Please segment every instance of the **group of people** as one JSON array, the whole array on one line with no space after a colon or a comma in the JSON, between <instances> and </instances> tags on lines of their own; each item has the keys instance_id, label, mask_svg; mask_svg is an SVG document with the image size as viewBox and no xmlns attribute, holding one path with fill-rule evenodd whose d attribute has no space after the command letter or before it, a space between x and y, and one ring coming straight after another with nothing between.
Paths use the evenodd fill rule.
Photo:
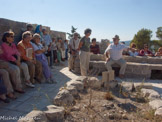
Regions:
<instances>
[{"instance_id":1,"label":"group of people","mask_svg":"<svg viewBox=\"0 0 162 122\"><path fill-rule=\"evenodd\" d=\"M33 30L33 26L30 24L27 25L27 30L22 33L22 37L20 41L16 45L14 42L14 32L10 30L11 31L4 32L0 45L0 100L7 103L10 102L8 98L12 99L16 99L14 92L17 92L22 94L26 92L23 89L23 82L21 81L25 81L25 85L29 87L34 88L36 82L41 83L43 78L45 78L46 82L49 83L56 83L55 79L52 75L52 73L50 67L52 68L54 63L62 62L63 61L68 58L68 42L67 40L63 41L61 38L55 39L56 38L51 38L46 29L42 29L42 25L38 25L35 30L35 33Z\"/></svg>"},{"instance_id":2,"label":"group of people","mask_svg":"<svg viewBox=\"0 0 162 122\"><path fill-rule=\"evenodd\" d=\"M117 64L120 66L119 77L122 78L124 77L126 66L126 62L123 58L123 55L136 56L152 56L150 57L157 56L162 56L162 48L161 46L155 54L154 54L150 51L148 45L146 44L144 44L144 49L140 50L138 50L135 43L131 43L130 47L126 46L123 42L119 43L120 39L118 35L115 35L114 39L113 37L113 43L108 42L108 46L106 50L105 49L106 62L106 66L108 71L112 70L112 66L113 64ZM70 41L69 45L71 54L70 53L69 64L69 69L70 71L73 70L74 66L73 66L75 58L78 56L79 56L80 60L80 65L81 75L86 76L88 75L89 71L89 62L91 53L95 54L99 54L100 52L99 45L96 44L96 40L94 37L91 42L89 37L91 34L91 29L86 29L84 34L86 35L79 40L78 38L78 34L76 33L75 33L73 38Z\"/></svg>"},{"instance_id":3,"label":"group of people","mask_svg":"<svg viewBox=\"0 0 162 122\"><path fill-rule=\"evenodd\" d=\"M64 42L61 38L55 39L56 38L51 38L46 29L42 29L42 25L38 25L33 33L33 26L28 23L26 31L22 33L22 37L16 46L14 40L14 32L8 31L3 34L2 40L0 46L0 100L7 103L10 102L8 98L13 99L17 99L13 92L17 92L22 94L25 93L22 86L22 77L25 84L29 87L34 88L36 82L41 83L43 76L48 83L57 83L53 77L51 72L50 67L53 68L53 64L64 61L68 59L68 63L69 71L74 71L74 63L76 58L80 58L80 70L82 76L87 76L89 73L89 65L90 57L91 53L96 54L100 53L99 45L96 44L96 39L94 38L90 41L90 37L92 30L88 28L84 32L84 36L79 40L79 33L74 33L70 41L66 40ZM106 66L108 71L112 70L112 64L116 63L116 64L120 65L119 77L123 79L126 67L126 62L123 58L123 52L125 51L128 55L133 56L162 56L162 48L159 48L158 52L154 55L148 48L148 45L145 44L143 49L139 51L133 42L129 48L124 44L119 42L120 38L117 34L113 39L113 43L108 43L108 47L105 51L106 61Z\"/></svg>"}]
</instances>

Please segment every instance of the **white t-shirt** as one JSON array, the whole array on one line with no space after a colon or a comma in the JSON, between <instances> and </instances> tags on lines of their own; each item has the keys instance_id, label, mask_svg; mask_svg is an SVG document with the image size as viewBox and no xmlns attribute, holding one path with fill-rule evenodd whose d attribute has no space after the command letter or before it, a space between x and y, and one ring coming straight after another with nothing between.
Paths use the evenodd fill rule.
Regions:
<instances>
[{"instance_id":1,"label":"white t-shirt","mask_svg":"<svg viewBox=\"0 0 162 122\"><path fill-rule=\"evenodd\" d=\"M75 50L78 49L79 43L80 42L78 38L77 40L72 39L69 41L69 46L70 44L71 48Z\"/></svg>"},{"instance_id":2,"label":"white t-shirt","mask_svg":"<svg viewBox=\"0 0 162 122\"><path fill-rule=\"evenodd\" d=\"M122 54L123 50L127 50L128 48L128 47L124 45L119 43L120 44L116 45L113 43L114 44L110 44L105 51L105 53L108 52L111 59L116 60L118 60L122 58Z\"/></svg>"},{"instance_id":3,"label":"white t-shirt","mask_svg":"<svg viewBox=\"0 0 162 122\"><path fill-rule=\"evenodd\" d=\"M136 52L129 51L129 55L134 57L140 55L138 54L140 53Z\"/></svg>"}]
</instances>

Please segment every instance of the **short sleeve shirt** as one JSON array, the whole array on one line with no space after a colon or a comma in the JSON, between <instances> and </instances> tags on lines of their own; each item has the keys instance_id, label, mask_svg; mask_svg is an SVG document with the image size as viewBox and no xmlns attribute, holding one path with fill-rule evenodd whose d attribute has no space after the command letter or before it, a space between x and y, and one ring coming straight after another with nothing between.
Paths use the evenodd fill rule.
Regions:
<instances>
[{"instance_id":1,"label":"short sleeve shirt","mask_svg":"<svg viewBox=\"0 0 162 122\"><path fill-rule=\"evenodd\" d=\"M122 58L123 49L124 50L128 49L128 47L124 45L119 43L118 45L112 44L109 45L105 51L106 52L104 53L109 52L110 58L114 60L118 60Z\"/></svg>"},{"instance_id":2,"label":"short sleeve shirt","mask_svg":"<svg viewBox=\"0 0 162 122\"><path fill-rule=\"evenodd\" d=\"M90 46L91 42L90 44L90 38L83 37L83 38L79 41L83 43L82 47L79 49L82 51L89 52L90 50Z\"/></svg>"},{"instance_id":3,"label":"short sleeve shirt","mask_svg":"<svg viewBox=\"0 0 162 122\"><path fill-rule=\"evenodd\" d=\"M72 39L69 41L69 45L70 45L72 49L77 50L79 45L79 39L76 40Z\"/></svg>"}]
</instances>

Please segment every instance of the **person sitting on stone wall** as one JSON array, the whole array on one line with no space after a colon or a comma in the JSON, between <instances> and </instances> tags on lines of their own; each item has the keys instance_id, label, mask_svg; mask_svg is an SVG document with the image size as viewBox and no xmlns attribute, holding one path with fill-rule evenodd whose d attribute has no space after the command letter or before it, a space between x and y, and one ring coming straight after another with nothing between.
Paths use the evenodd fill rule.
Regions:
<instances>
[{"instance_id":1,"label":"person sitting on stone wall","mask_svg":"<svg viewBox=\"0 0 162 122\"><path fill-rule=\"evenodd\" d=\"M46 29L42 29L43 34L43 38L45 45L46 48L47 46L47 51L45 51L45 53L48 59L49 56L50 60L50 67L52 67L53 63L53 52L51 50L51 46L52 40Z\"/></svg>"},{"instance_id":2,"label":"person sitting on stone wall","mask_svg":"<svg viewBox=\"0 0 162 122\"><path fill-rule=\"evenodd\" d=\"M142 56L151 56L151 57L155 55L149 50L149 48L147 44L144 44L144 49L140 50L140 51L139 55Z\"/></svg>"},{"instance_id":3,"label":"person sitting on stone wall","mask_svg":"<svg viewBox=\"0 0 162 122\"><path fill-rule=\"evenodd\" d=\"M85 36L81 38L78 49L80 52L79 51L80 63L81 75L83 76L87 76L89 71L89 67L90 55L90 38L89 38L91 34L92 30L88 28L88 30L87 28L84 32Z\"/></svg>"},{"instance_id":4,"label":"person sitting on stone wall","mask_svg":"<svg viewBox=\"0 0 162 122\"><path fill-rule=\"evenodd\" d=\"M15 95L12 93L14 92L12 84L13 81L13 84L15 83L15 84L19 83L15 77L16 76L16 72L13 72L15 71L11 69L13 68L10 68L7 62L2 60L0 60L0 75L7 90L7 94L6 92L7 97L9 97L11 99L16 99ZM4 53L3 52L3 51L0 46L0 54ZM12 80L12 82L11 82L10 77Z\"/></svg>"},{"instance_id":5,"label":"person sitting on stone wall","mask_svg":"<svg viewBox=\"0 0 162 122\"><path fill-rule=\"evenodd\" d=\"M37 60L41 62L43 69L43 73L45 77L47 82L50 83L56 83L52 77L52 74L50 68L49 69L47 58L44 53L46 51L44 47L41 45L40 40L40 35L39 34L35 34L34 33L33 38L31 43L33 47L35 52L35 56Z\"/></svg>"},{"instance_id":6,"label":"person sitting on stone wall","mask_svg":"<svg viewBox=\"0 0 162 122\"><path fill-rule=\"evenodd\" d=\"M129 52L129 56L133 56L134 57L139 55L139 51L136 47L136 44L135 43L131 43Z\"/></svg>"},{"instance_id":7,"label":"person sitting on stone wall","mask_svg":"<svg viewBox=\"0 0 162 122\"><path fill-rule=\"evenodd\" d=\"M162 48L161 46L155 54L155 56L162 56Z\"/></svg>"},{"instance_id":8,"label":"person sitting on stone wall","mask_svg":"<svg viewBox=\"0 0 162 122\"><path fill-rule=\"evenodd\" d=\"M74 69L74 64L75 60L77 57L78 55L79 57L79 53L77 49L78 49L79 43L78 33L74 33L73 37L74 38L70 39L69 44L69 50L70 56L68 61L69 71L75 70Z\"/></svg>"},{"instance_id":9,"label":"person sitting on stone wall","mask_svg":"<svg viewBox=\"0 0 162 122\"><path fill-rule=\"evenodd\" d=\"M37 60L36 60L33 47L30 42L32 38L32 36L30 32L29 31L25 31L27 32L24 32L22 36L22 40L18 43L17 47L20 53L21 59L21 61L26 63L28 65L30 77L30 81L33 83L35 83L34 76L36 80L40 83L41 83L42 75L42 66L41 62L40 62Z\"/></svg>"},{"instance_id":10,"label":"person sitting on stone wall","mask_svg":"<svg viewBox=\"0 0 162 122\"><path fill-rule=\"evenodd\" d=\"M113 43L109 45L105 51L106 57L107 55L106 66L108 71L112 70L112 66L113 64L117 64L120 65L119 77L122 78L124 77L126 66L126 61L123 59L122 54L123 50L127 50L128 48L128 47L124 45L119 43L119 39L120 40L118 35L115 35L114 39L113 37Z\"/></svg>"},{"instance_id":11,"label":"person sitting on stone wall","mask_svg":"<svg viewBox=\"0 0 162 122\"><path fill-rule=\"evenodd\" d=\"M90 52L92 52L94 54L99 54L100 52L99 44L98 46L96 43L96 38L93 38L92 41L92 43L90 47Z\"/></svg>"},{"instance_id":12,"label":"person sitting on stone wall","mask_svg":"<svg viewBox=\"0 0 162 122\"><path fill-rule=\"evenodd\" d=\"M30 81L30 77L27 64L22 62L20 62L20 55L19 50L18 52L16 45L12 42L14 42L14 32L10 31L6 31L8 32L5 32L2 38L3 43L2 43L1 47L2 47L3 52L0 56L0 60L1 59L5 61L9 63L7 64L12 68L16 70L17 70L17 75L19 75L19 78L21 73L20 71L22 71L24 76L24 80L25 80L27 86L32 87L32 88L35 87Z\"/></svg>"}]
</instances>

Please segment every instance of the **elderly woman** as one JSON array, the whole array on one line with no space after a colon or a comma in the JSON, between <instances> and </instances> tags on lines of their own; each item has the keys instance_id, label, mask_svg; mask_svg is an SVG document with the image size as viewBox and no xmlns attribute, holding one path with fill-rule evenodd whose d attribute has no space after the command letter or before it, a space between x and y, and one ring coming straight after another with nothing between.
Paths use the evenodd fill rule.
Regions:
<instances>
[{"instance_id":1,"label":"elderly woman","mask_svg":"<svg viewBox=\"0 0 162 122\"><path fill-rule=\"evenodd\" d=\"M80 55L79 53L80 58L80 62L81 74L83 76L87 76L88 74L89 68L90 54L90 40L89 36L91 35L92 30L90 29L86 29L84 33L85 35L80 41L79 45L78 50L80 50Z\"/></svg>"},{"instance_id":2,"label":"elderly woman","mask_svg":"<svg viewBox=\"0 0 162 122\"><path fill-rule=\"evenodd\" d=\"M10 67L9 69L8 63L2 60L0 60L0 75L7 90L7 94L6 92L7 97L9 97L11 99L16 99L15 95L12 93L14 92L11 81L10 80L9 73L11 77L12 80L14 77L16 76L14 76L16 72L14 72ZM0 54L4 53L3 52L0 46Z\"/></svg>"},{"instance_id":3,"label":"elderly woman","mask_svg":"<svg viewBox=\"0 0 162 122\"><path fill-rule=\"evenodd\" d=\"M1 46L3 51L3 54L0 55L0 59L1 59L8 62L9 63L9 67L11 67L11 68L16 70L17 72L17 81L19 81L19 84L17 84L18 89L21 89L19 90L15 90L21 93L25 93L24 92L21 88L22 88L20 74L20 69L22 69L26 83L27 86L34 88L35 86L31 83L29 79L30 79L30 77L27 64L23 63L20 62L20 54L17 49L15 44L13 43L14 41L14 33L12 31L8 31L6 32L5 32L2 38L3 43L2 44Z\"/></svg>"},{"instance_id":4,"label":"elderly woman","mask_svg":"<svg viewBox=\"0 0 162 122\"><path fill-rule=\"evenodd\" d=\"M50 83L56 83L52 77L52 75L49 67L48 64L47 58L44 53L45 52L45 48L43 48L42 44L40 42L40 38L41 38L39 34L34 34L33 37L33 39L31 43L34 49L35 55L37 60L41 62L43 69L43 73L45 77L47 82Z\"/></svg>"}]
</instances>

